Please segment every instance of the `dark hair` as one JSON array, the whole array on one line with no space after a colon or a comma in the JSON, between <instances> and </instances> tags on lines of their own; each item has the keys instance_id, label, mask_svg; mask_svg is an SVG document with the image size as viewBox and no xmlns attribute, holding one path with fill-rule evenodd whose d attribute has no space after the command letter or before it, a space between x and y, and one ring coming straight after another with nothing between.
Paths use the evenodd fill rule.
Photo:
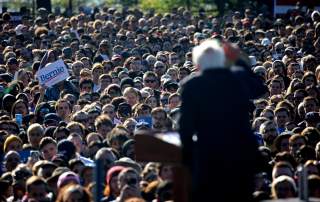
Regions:
<instances>
[{"instance_id":1,"label":"dark hair","mask_svg":"<svg viewBox=\"0 0 320 202\"><path fill-rule=\"evenodd\" d=\"M94 84L92 80L93 79L89 79L85 78L83 79L81 79L79 85L81 90L82 88L85 84L90 84L92 89L93 89Z\"/></svg>"},{"instance_id":2,"label":"dark hair","mask_svg":"<svg viewBox=\"0 0 320 202\"><path fill-rule=\"evenodd\" d=\"M53 137L56 138L56 134L62 132L66 134L66 136L69 136L70 132L69 129L64 126L59 126L54 130Z\"/></svg>"},{"instance_id":3,"label":"dark hair","mask_svg":"<svg viewBox=\"0 0 320 202\"><path fill-rule=\"evenodd\" d=\"M302 136L306 137L307 141L307 144L315 148L317 143L320 141L320 133L318 129L313 127L308 127L304 129L301 134Z\"/></svg>"},{"instance_id":4,"label":"dark hair","mask_svg":"<svg viewBox=\"0 0 320 202\"><path fill-rule=\"evenodd\" d=\"M112 121L109 117L110 116L104 115L100 115L100 116L96 118L95 123L95 127L98 128L102 126L103 125L104 125L108 126L113 127L114 125Z\"/></svg>"},{"instance_id":5,"label":"dark hair","mask_svg":"<svg viewBox=\"0 0 320 202\"><path fill-rule=\"evenodd\" d=\"M57 145L56 141L51 137L46 137L42 138L39 144L39 150L42 150L44 147L45 146L49 144L52 144Z\"/></svg>"},{"instance_id":6,"label":"dark hair","mask_svg":"<svg viewBox=\"0 0 320 202\"><path fill-rule=\"evenodd\" d=\"M26 190L29 194L31 191L31 186L38 185L42 185L46 186L47 185L44 179L40 177L36 176L32 176L27 180L26 185Z\"/></svg>"},{"instance_id":7,"label":"dark hair","mask_svg":"<svg viewBox=\"0 0 320 202\"><path fill-rule=\"evenodd\" d=\"M282 164L278 164L279 163L283 162L288 163L294 168L297 166L297 163L293 156L288 152L286 151L278 153L275 156L274 161L280 166L277 167L281 167ZM284 167L283 165L282 167Z\"/></svg>"},{"instance_id":8,"label":"dark hair","mask_svg":"<svg viewBox=\"0 0 320 202\"><path fill-rule=\"evenodd\" d=\"M309 196L311 197L315 197L315 193L319 190L320 184L320 176L316 175L310 175L308 178L308 182Z\"/></svg>"},{"instance_id":9,"label":"dark hair","mask_svg":"<svg viewBox=\"0 0 320 202\"><path fill-rule=\"evenodd\" d=\"M14 118L15 116L15 109L17 104L22 103L25 105L27 112L28 115L29 111L28 105L27 102L26 104L24 100L20 99L16 101L13 105L11 109L11 117Z\"/></svg>"}]
</instances>

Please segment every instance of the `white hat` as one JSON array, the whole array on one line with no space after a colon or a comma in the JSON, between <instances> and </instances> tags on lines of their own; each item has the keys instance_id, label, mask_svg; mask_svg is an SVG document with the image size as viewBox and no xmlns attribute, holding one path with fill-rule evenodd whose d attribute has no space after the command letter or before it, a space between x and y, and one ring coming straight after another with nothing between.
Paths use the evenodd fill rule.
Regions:
<instances>
[{"instance_id":1,"label":"white hat","mask_svg":"<svg viewBox=\"0 0 320 202\"><path fill-rule=\"evenodd\" d=\"M271 43L271 42L268 38L264 38L263 40L262 38L261 45L266 46L270 45Z\"/></svg>"},{"instance_id":2,"label":"white hat","mask_svg":"<svg viewBox=\"0 0 320 202\"><path fill-rule=\"evenodd\" d=\"M22 34L22 31L25 27L26 29L26 26L22 24L19 24L15 29L16 35L18 35Z\"/></svg>"}]
</instances>

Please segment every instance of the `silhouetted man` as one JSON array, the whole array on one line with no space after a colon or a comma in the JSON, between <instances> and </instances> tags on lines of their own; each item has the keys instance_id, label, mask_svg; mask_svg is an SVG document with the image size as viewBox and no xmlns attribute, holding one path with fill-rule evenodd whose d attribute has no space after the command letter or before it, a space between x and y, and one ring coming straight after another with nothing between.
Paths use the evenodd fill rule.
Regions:
<instances>
[{"instance_id":1,"label":"silhouetted man","mask_svg":"<svg viewBox=\"0 0 320 202\"><path fill-rule=\"evenodd\" d=\"M226 51L229 48L223 48L221 44L215 40L208 40L193 49L193 62L200 71L200 74L189 79L183 84L180 126L180 132L183 148L183 160L186 166L191 169L192 177L192 201L250 201L253 188L253 182L254 170L258 161L258 154L257 145L250 128L249 119L249 100L259 95L263 94L265 89L260 79L253 74L250 69L241 67L231 68L226 65L226 61L229 61L230 52Z\"/></svg>"}]
</instances>

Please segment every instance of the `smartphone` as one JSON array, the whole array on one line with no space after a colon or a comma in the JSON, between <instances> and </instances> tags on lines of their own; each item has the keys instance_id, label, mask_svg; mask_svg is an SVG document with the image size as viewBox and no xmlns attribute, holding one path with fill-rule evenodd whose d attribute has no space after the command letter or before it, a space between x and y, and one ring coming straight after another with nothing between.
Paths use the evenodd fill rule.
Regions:
<instances>
[{"instance_id":1,"label":"smartphone","mask_svg":"<svg viewBox=\"0 0 320 202\"><path fill-rule=\"evenodd\" d=\"M40 160L40 152L35 150L31 150L30 152L30 156L33 161L35 162Z\"/></svg>"},{"instance_id":2,"label":"smartphone","mask_svg":"<svg viewBox=\"0 0 320 202\"><path fill-rule=\"evenodd\" d=\"M15 114L16 123L17 123L20 128L22 125L22 123L23 119L22 114Z\"/></svg>"}]
</instances>

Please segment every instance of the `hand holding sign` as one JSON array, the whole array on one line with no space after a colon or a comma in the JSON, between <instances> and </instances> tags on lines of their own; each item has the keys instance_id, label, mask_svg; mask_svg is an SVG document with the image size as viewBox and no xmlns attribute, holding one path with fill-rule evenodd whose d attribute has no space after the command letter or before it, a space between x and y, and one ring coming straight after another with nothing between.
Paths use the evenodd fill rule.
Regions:
<instances>
[{"instance_id":1,"label":"hand holding sign","mask_svg":"<svg viewBox=\"0 0 320 202\"><path fill-rule=\"evenodd\" d=\"M67 69L63 61L62 59L58 60L53 63L47 65L43 68L38 70L37 75L36 73L37 78L39 81L40 85L50 87L64 80L69 77L69 74Z\"/></svg>"},{"instance_id":2,"label":"hand holding sign","mask_svg":"<svg viewBox=\"0 0 320 202\"><path fill-rule=\"evenodd\" d=\"M39 89L40 95L44 95L45 93L46 88L47 90L47 86L43 85L40 85Z\"/></svg>"}]
</instances>

